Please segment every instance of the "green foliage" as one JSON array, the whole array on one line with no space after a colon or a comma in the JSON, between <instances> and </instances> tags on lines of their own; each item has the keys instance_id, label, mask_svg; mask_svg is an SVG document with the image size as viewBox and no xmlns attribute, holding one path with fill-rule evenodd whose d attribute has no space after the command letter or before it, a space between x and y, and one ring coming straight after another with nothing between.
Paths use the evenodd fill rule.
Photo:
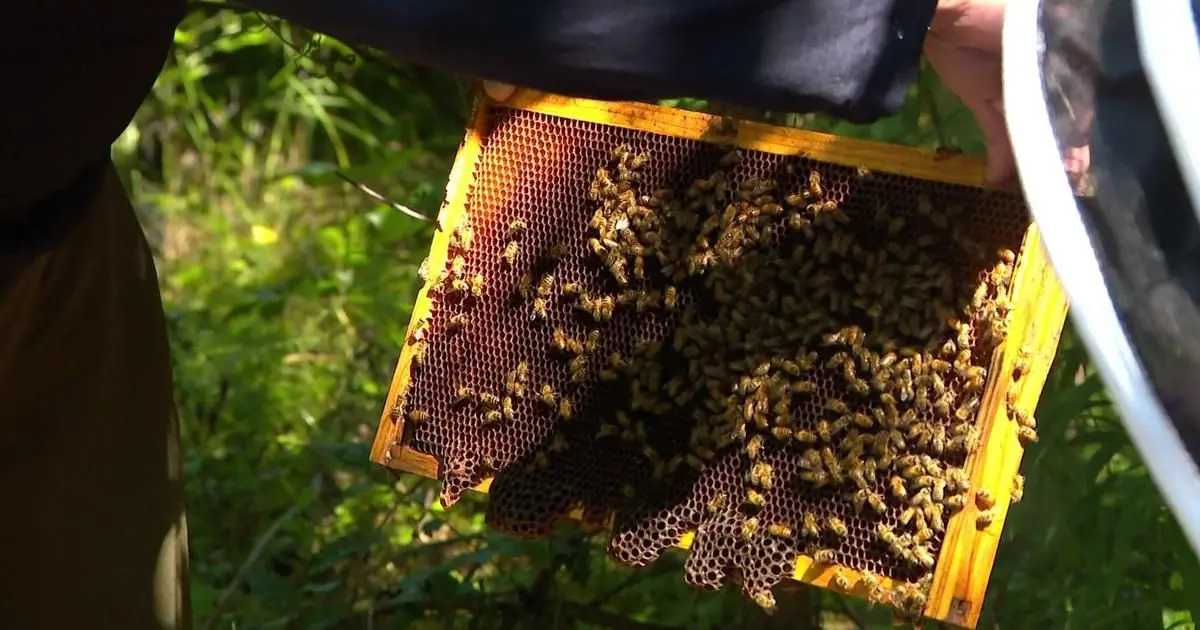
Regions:
<instances>
[{"instance_id":1,"label":"green foliage","mask_svg":"<svg viewBox=\"0 0 1200 630\"><path fill-rule=\"evenodd\" d=\"M334 175L337 168L392 199L429 216L436 212L466 114L466 81L401 63L370 64L333 41L307 48L308 36L253 16L193 15L177 33L175 50L149 99L116 147L118 161L155 247L175 353L178 402L184 430L197 628L511 628L516 627L721 628L762 621L734 590L696 594L680 580L681 553L639 572L616 566L604 555L604 537L563 530L550 541L524 542L486 530L479 497L470 497L449 513L438 508L435 483L409 476L391 478L366 457L418 283L416 269L426 251L433 228L372 200ZM1027 499L1013 510L1003 539L981 628L1190 628L1200 600L1200 569L1148 477L1078 345L1067 336L1040 409L1042 441L1027 452ZM928 146L937 140L927 100L936 100L946 140L977 154L983 149L968 113L934 81L891 119L864 128L810 116L771 116L774 121L844 134ZM827 593L808 592L808 604L823 608L827 627L886 627L889 615Z\"/></svg>"}]
</instances>

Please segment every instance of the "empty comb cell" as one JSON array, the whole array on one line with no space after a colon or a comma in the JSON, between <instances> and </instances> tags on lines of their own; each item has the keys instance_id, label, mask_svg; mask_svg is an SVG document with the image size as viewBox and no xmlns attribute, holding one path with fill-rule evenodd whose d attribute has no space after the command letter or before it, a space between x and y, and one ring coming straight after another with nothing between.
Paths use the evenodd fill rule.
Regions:
<instances>
[{"instance_id":1,"label":"empty comb cell","mask_svg":"<svg viewBox=\"0 0 1200 630\"><path fill-rule=\"evenodd\" d=\"M796 579L891 605L914 617L932 617L970 628L976 623L1020 459L1022 446L1067 310L1019 195L978 187L980 165L971 159L750 123L737 125L735 142L720 118L642 104L606 103L521 91L503 106L481 100L455 164L421 290L371 457L380 464L441 479L443 504L450 507L471 489L487 488L487 525L520 536L543 537L564 517L611 528L610 555L624 564L644 567L675 546L689 548L684 580L714 590L736 573L747 596L766 605L780 580Z\"/></svg>"}]
</instances>

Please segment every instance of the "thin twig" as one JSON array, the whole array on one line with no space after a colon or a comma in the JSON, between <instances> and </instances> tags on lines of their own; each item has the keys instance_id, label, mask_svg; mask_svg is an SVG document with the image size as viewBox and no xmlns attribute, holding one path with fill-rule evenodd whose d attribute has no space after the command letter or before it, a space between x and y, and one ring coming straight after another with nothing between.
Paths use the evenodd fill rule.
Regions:
<instances>
[{"instance_id":1,"label":"thin twig","mask_svg":"<svg viewBox=\"0 0 1200 630\"><path fill-rule=\"evenodd\" d=\"M304 508L304 504L298 504L293 506L278 518L260 535L251 551L238 569L233 578L223 590L203 626L203 630L213 630L219 621L222 614L228 606L232 603L234 596L272 540L277 536L284 524L296 515L300 510ZM322 482L320 475L315 475L312 483L315 496L320 494Z\"/></svg>"},{"instance_id":2,"label":"thin twig","mask_svg":"<svg viewBox=\"0 0 1200 630\"><path fill-rule=\"evenodd\" d=\"M936 137L938 153L956 153L961 152L959 148L950 144L945 133L942 116L937 101L935 92L930 82L930 74L928 61L923 58L919 68L917 84L918 96L929 115Z\"/></svg>"},{"instance_id":3,"label":"thin twig","mask_svg":"<svg viewBox=\"0 0 1200 630\"><path fill-rule=\"evenodd\" d=\"M337 176L370 197L395 209L406 215L419 220L429 222L430 218L408 207L388 199L381 194L363 184L352 179L339 171L334 171Z\"/></svg>"}]
</instances>

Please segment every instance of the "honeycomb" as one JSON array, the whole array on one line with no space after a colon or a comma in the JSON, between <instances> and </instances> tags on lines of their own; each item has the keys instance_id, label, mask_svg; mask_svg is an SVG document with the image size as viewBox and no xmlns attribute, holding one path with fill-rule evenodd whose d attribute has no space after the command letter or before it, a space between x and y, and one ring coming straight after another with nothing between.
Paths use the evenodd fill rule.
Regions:
<instances>
[{"instance_id":1,"label":"honeycomb","mask_svg":"<svg viewBox=\"0 0 1200 630\"><path fill-rule=\"evenodd\" d=\"M611 527L610 555L622 564L645 566L694 531L684 579L696 587L715 589L732 578L762 606L773 606L772 588L791 573L801 555L854 570L872 599L920 614L950 519L971 497L965 461L980 440L979 407L994 349L1005 339L1010 318L1012 270L1030 221L1020 196L736 147L732 142L694 140L494 105L488 111L462 222L452 227L444 269L425 269L431 313L411 328L408 383L391 411L399 445L439 461L442 504L448 507L487 478L491 480L487 525L523 537L539 537L572 512L590 525ZM902 586L886 594L875 586L881 577ZM1021 426L1023 439L1037 439L1030 422ZM980 523L991 513L980 504Z\"/></svg>"}]
</instances>

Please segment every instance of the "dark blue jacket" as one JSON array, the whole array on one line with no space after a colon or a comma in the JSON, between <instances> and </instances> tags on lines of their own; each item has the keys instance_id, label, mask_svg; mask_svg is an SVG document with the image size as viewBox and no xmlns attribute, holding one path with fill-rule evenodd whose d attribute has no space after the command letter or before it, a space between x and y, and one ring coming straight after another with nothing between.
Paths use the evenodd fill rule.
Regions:
<instances>
[{"instance_id":1,"label":"dark blue jacket","mask_svg":"<svg viewBox=\"0 0 1200 630\"><path fill-rule=\"evenodd\" d=\"M615 100L638 100L687 96L713 99L752 108L796 113L821 112L864 124L897 110L912 79L937 0L253 0L248 4L347 41L376 47L406 59L459 72L565 94Z\"/></svg>"},{"instance_id":2,"label":"dark blue jacket","mask_svg":"<svg viewBox=\"0 0 1200 630\"><path fill-rule=\"evenodd\" d=\"M898 109L913 75L936 0L242 0L246 8L280 16L346 41L374 47L406 59L462 73L576 96L637 100L687 96L715 99L744 107L797 113L822 112L857 122L869 122ZM0 148L0 234L22 241L20 221L42 213L29 206L69 186L87 166L102 160L149 90L172 41L172 31L185 10L184 0L44 0L22 6L22 28L12 30L0 43L0 72L15 91L0 102Z\"/></svg>"}]
</instances>

